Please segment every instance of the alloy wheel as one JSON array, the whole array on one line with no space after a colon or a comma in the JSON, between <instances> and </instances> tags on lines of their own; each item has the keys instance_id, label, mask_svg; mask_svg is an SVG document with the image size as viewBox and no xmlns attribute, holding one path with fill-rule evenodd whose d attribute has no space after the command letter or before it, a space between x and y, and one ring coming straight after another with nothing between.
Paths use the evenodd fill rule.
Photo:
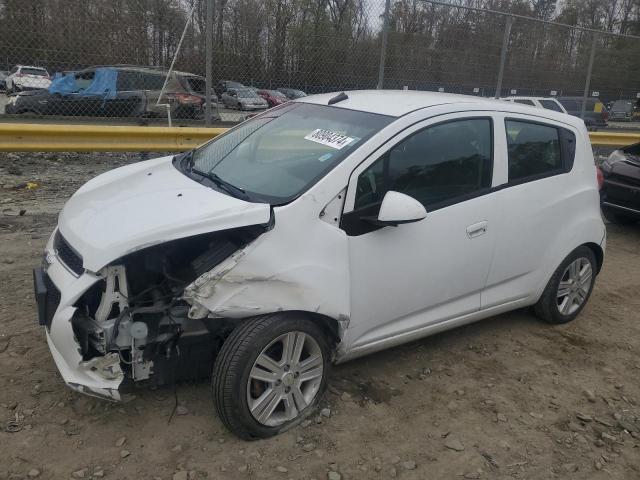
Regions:
<instances>
[{"instance_id":1,"label":"alloy wheel","mask_svg":"<svg viewBox=\"0 0 640 480\"><path fill-rule=\"evenodd\" d=\"M324 361L321 348L311 336L303 332L293 331L279 336L263 349L256 359L249 374L246 396L249 409L253 417L261 424L273 427L295 419L305 408L311 404L318 393L322 382Z\"/></svg>"},{"instance_id":2,"label":"alloy wheel","mask_svg":"<svg viewBox=\"0 0 640 480\"><path fill-rule=\"evenodd\" d=\"M557 289L557 306L560 313L564 315L570 315L580 308L588 296L593 279L593 273L590 261L584 257L580 257L569 264L563 273Z\"/></svg>"}]
</instances>

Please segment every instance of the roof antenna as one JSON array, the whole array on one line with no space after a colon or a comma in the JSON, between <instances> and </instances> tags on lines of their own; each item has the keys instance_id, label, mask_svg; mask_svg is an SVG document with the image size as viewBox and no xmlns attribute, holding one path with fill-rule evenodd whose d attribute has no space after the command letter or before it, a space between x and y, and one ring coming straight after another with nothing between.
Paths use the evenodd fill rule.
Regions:
<instances>
[{"instance_id":1,"label":"roof antenna","mask_svg":"<svg viewBox=\"0 0 640 480\"><path fill-rule=\"evenodd\" d=\"M349 97L344 93L346 92L343 92L333 97L328 101L328 105L332 105L337 103L348 99Z\"/></svg>"}]
</instances>

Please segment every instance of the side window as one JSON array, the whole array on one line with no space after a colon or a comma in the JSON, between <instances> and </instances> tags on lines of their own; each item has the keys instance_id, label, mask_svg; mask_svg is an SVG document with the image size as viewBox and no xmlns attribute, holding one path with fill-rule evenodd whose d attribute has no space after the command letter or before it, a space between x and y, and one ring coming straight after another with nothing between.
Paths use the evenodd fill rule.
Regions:
<instances>
[{"instance_id":1,"label":"side window","mask_svg":"<svg viewBox=\"0 0 640 480\"><path fill-rule=\"evenodd\" d=\"M136 72L132 72L124 70L119 70L117 77L117 91L131 91L139 89L136 87L138 74Z\"/></svg>"},{"instance_id":2,"label":"side window","mask_svg":"<svg viewBox=\"0 0 640 480\"><path fill-rule=\"evenodd\" d=\"M87 71L83 72L75 74L76 81L76 85L81 89L86 89L92 84L95 75L95 71Z\"/></svg>"},{"instance_id":3,"label":"side window","mask_svg":"<svg viewBox=\"0 0 640 480\"><path fill-rule=\"evenodd\" d=\"M579 110L577 101L573 100L564 99L559 102L564 106L567 111L575 111Z\"/></svg>"},{"instance_id":4,"label":"side window","mask_svg":"<svg viewBox=\"0 0 640 480\"><path fill-rule=\"evenodd\" d=\"M515 99L514 102L517 103L531 106L535 106L534 102L530 100L524 99Z\"/></svg>"},{"instance_id":5,"label":"side window","mask_svg":"<svg viewBox=\"0 0 640 480\"><path fill-rule=\"evenodd\" d=\"M529 122L510 120L506 120L505 124L507 133L509 182L519 182L534 177L544 176L549 174L558 173L563 168L561 151L560 132L558 128Z\"/></svg>"},{"instance_id":6,"label":"side window","mask_svg":"<svg viewBox=\"0 0 640 480\"><path fill-rule=\"evenodd\" d=\"M355 201L355 209L360 209L379 204L387 191L396 191L409 195L422 203L428 211L457 199L491 187L492 165L492 120L485 118L452 121L429 127L412 135L393 147L385 154L359 175Z\"/></svg>"},{"instance_id":7,"label":"side window","mask_svg":"<svg viewBox=\"0 0 640 480\"><path fill-rule=\"evenodd\" d=\"M547 100L541 99L540 102L542 106L546 109L553 110L553 111L562 112L561 108L560 107L555 101L551 100Z\"/></svg>"},{"instance_id":8,"label":"side window","mask_svg":"<svg viewBox=\"0 0 640 480\"><path fill-rule=\"evenodd\" d=\"M165 76L161 75L153 74L142 74L142 85L140 85L140 89L147 90L161 90L164 84Z\"/></svg>"}]
</instances>

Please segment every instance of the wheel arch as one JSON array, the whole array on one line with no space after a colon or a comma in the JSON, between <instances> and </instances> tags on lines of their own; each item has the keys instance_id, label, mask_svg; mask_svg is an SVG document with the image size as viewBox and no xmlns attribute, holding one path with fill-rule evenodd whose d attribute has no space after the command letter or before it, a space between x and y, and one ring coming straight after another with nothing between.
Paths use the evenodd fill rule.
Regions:
<instances>
[{"instance_id":1,"label":"wheel arch","mask_svg":"<svg viewBox=\"0 0 640 480\"><path fill-rule=\"evenodd\" d=\"M593 242L588 242L582 245L588 247L594 254L596 258L597 265L596 266L596 274L599 274L603 264L604 258L604 252L601 246Z\"/></svg>"}]
</instances>

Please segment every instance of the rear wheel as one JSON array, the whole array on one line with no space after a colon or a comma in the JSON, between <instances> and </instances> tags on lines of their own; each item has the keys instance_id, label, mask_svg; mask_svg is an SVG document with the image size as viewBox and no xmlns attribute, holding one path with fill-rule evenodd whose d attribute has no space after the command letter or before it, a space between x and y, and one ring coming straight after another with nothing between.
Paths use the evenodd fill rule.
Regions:
<instances>
[{"instance_id":1,"label":"rear wheel","mask_svg":"<svg viewBox=\"0 0 640 480\"><path fill-rule=\"evenodd\" d=\"M603 207L602 210L605 217L608 221L615 224L626 225L633 224L637 222L639 218L629 215L627 215L618 211L605 207Z\"/></svg>"},{"instance_id":2,"label":"rear wheel","mask_svg":"<svg viewBox=\"0 0 640 480\"><path fill-rule=\"evenodd\" d=\"M556 324L561 324L573 321L584 307L592 291L595 281L596 268L597 268L595 255L591 249L585 246L581 246L572 252L561 264L554 273L534 309L538 317L549 323Z\"/></svg>"},{"instance_id":3,"label":"rear wheel","mask_svg":"<svg viewBox=\"0 0 640 480\"><path fill-rule=\"evenodd\" d=\"M215 408L222 421L229 430L241 438L248 440L273 436L295 425L314 411L326 386L326 380L330 365L330 348L326 335L317 323L299 314L272 314L248 320L236 328L226 340L215 362L212 385Z\"/></svg>"}]
</instances>

